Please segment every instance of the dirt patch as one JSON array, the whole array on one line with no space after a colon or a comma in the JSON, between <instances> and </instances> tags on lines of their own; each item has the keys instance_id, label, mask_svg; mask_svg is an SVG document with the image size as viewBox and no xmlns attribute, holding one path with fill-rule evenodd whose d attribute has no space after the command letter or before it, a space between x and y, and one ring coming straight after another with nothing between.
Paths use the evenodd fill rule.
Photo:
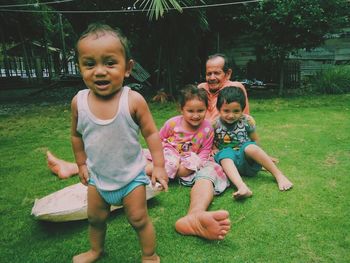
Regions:
<instances>
[{"instance_id":1,"label":"dirt patch","mask_svg":"<svg viewBox=\"0 0 350 263\"><path fill-rule=\"evenodd\" d=\"M338 163L337 156L332 155L328 155L330 156L327 156L324 162L324 165L328 167L337 165Z\"/></svg>"}]
</instances>

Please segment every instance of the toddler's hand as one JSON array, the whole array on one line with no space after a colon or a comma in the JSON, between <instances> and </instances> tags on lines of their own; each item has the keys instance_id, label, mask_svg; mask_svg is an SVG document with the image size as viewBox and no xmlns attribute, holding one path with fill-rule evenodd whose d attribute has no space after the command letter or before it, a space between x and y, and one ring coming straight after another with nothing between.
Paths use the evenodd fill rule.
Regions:
<instances>
[{"instance_id":1,"label":"toddler's hand","mask_svg":"<svg viewBox=\"0 0 350 263\"><path fill-rule=\"evenodd\" d=\"M162 186L165 191L168 191L168 183L169 179L164 167L153 167L152 177L151 178L152 182L152 186L155 186L156 181L158 181Z\"/></svg>"},{"instance_id":2,"label":"toddler's hand","mask_svg":"<svg viewBox=\"0 0 350 263\"><path fill-rule=\"evenodd\" d=\"M88 185L89 175L88 170L86 164L82 164L84 165L79 165L79 176L81 183L87 186Z\"/></svg>"}]
</instances>

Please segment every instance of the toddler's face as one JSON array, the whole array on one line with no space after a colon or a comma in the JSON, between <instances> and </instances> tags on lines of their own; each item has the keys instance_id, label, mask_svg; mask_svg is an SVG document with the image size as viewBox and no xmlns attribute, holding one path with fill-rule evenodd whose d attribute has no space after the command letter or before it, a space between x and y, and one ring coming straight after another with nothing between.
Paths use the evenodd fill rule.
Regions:
<instances>
[{"instance_id":1,"label":"toddler's face","mask_svg":"<svg viewBox=\"0 0 350 263\"><path fill-rule=\"evenodd\" d=\"M198 99L192 99L187 101L186 101L185 105L182 107L181 112L183 116L184 123L184 127L188 130L195 130L200 126L203 121L204 120L207 108L205 102L202 101Z\"/></svg>"},{"instance_id":2,"label":"toddler's face","mask_svg":"<svg viewBox=\"0 0 350 263\"><path fill-rule=\"evenodd\" d=\"M84 81L88 88L92 90L97 96L108 96L115 93L120 90L123 84L124 78L129 76L132 68L132 61L125 62L125 51L118 37L109 32L104 32L97 35L93 34L86 37L80 40L77 47L79 55L79 68Z\"/></svg>"},{"instance_id":3,"label":"toddler's face","mask_svg":"<svg viewBox=\"0 0 350 263\"><path fill-rule=\"evenodd\" d=\"M221 119L225 122L229 124L231 124L238 120L242 115L243 113L241 105L237 102L233 102L229 103L223 103L219 111Z\"/></svg>"}]
</instances>

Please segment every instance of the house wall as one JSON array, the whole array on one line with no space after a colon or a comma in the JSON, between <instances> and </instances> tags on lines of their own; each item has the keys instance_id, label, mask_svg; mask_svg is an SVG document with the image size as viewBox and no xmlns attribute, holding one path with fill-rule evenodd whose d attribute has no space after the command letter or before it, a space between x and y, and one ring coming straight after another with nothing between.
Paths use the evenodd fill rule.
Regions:
<instances>
[{"instance_id":1,"label":"house wall","mask_svg":"<svg viewBox=\"0 0 350 263\"><path fill-rule=\"evenodd\" d=\"M309 51L301 48L296 54L288 56L292 64L297 60L300 64L300 75L301 77L313 75L318 72L334 65L339 65L350 64L350 28L342 28L338 34L327 34L325 42L322 46L316 48ZM248 36L240 36L233 39L225 40L227 39L221 39L221 51L226 54L234 61L235 71L241 78L250 77L247 68L248 63L256 62L256 57L254 45L255 45L254 41ZM274 79L273 76L267 78L266 73L260 72L266 70L258 69L255 74L257 77Z\"/></svg>"},{"instance_id":2,"label":"house wall","mask_svg":"<svg viewBox=\"0 0 350 263\"><path fill-rule=\"evenodd\" d=\"M290 55L290 59L295 59L300 61L301 65L301 76L307 76L314 75L315 73L335 65L341 65L350 64L350 29L343 29L343 33L328 35L328 39L326 39L323 45L312 50L308 51L304 49L299 50L295 55Z\"/></svg>"}]
</instances>

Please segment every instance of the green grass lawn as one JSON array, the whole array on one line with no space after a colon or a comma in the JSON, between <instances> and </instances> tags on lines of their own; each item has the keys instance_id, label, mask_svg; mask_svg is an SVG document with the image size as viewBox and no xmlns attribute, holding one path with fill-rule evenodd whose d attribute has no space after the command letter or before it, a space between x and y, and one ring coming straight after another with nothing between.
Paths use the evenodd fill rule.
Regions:
<instances>
[{"instance_id":1,"label":"green grass lawn","mask_svg":"<svg viewBox=\"0 0 350 263\"><path fill-rule=\"evenodd\" d=\"M252 198L239 202L230 199L234 188L227 189L223 195L215 198L209 210L228 209L233 228L224 241L207 241L199 238L179 235L174 230L174 222L186 213L189 202L190 189L171 182L169 193L163 193L149 201L149 212L154 222L157 234L158 252L164 262L350 262L350 94L337 96L305 97L285 99L251 99L251 111L257 122L262 146L269 154L280 159L279 167L294 182L294 189L281 193L271 175L265 172L259 173L257 177L244 179L255 194ZM26 104L0 104L0 214L0 262L70 262L72 256L89 248L86 220L63 223L37 222L30 214L35 198L39 198L79 181L77 177L66 180L58 180L46 167L45 153L47 149L68 160L74 160L70 144L70 103ZM108 223L106 246L107 255L99 262L139 262L140 254L137 237L127 221L124 213L120 210L112 213ZM178 113L174 104L150 105L159 128L166 119Z\"/></svg>"}]
</instances>

